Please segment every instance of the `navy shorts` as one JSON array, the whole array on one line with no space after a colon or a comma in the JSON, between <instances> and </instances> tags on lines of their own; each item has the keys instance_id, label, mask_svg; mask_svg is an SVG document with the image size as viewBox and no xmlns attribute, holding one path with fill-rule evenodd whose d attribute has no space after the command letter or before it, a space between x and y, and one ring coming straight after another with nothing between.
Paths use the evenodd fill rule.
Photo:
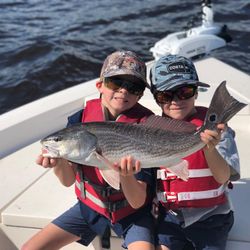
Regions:
<instances>
[{"instance_id":1,"label":"navy shorts","mask_svg":"<svg viewBox=\"0 0 250 250\"><path fill-rule=\"evenodd\" d=\"M137 219L135 219L135 216L131 215L121 220L117 223L113 224L105 217L94 211L90 208L83 204L82 202L78 201L75 205L51 222L56 225L62 229L75 235L82 238L77 242L87 247L94 239L98 235L103 235L108 225L118 236L122 236L124 239L123 247L126 248L131 243L137 241L144 241L152 243L154 246L154 222L153 218L150 214L146 212L144 214L143 209L141 216Z\"/></svg>"},{"instance_id":2,"label":"navy shorts","mask_svg":"<svg viewBox=\"0 0 250 250\"><path fill-rule=\"evenodd\" d=\"M188 250L224 250L225 248L228 235L229 232L232 227L234 220L233 212L232 211L227 214L214 215L205 220L196 222L193 224L185 228L181 227L182 222L178 220L173 214L167 213L164 218L160 218L158 227L157 228L157 232L156 239L157 245L164 245L173 250L181 250L179 249Z\"/></svg>"}]
</instances>

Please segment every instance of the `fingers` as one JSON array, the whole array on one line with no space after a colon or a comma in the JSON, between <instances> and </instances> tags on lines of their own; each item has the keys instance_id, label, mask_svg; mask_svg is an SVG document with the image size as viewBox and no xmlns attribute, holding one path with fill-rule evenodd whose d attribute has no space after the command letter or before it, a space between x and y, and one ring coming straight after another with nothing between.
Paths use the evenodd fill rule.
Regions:
<instances>
[{"instance_id":1,"label":"fingers","mask_svg":"<svg viewBox=\"0 0 250 250\"><path fill-rule=\"evenodd\" d=\"M200 134L201 138L201 139L206 145L208 149L213 150L218 143L220 142L221 138L221 132L222 134L224 127L225 129L224 125L222 124L223 126L219 126L220 129L222 129L218 131L206 130Z\"/></svg>"},{"instance_id":2,"label":"fingers","mask_svg":"<svg viewBox=\"0 0 250 250\"><path fill-rule=\"evenodd\" d=\"M218 123L217 128L220 132L222 132L226 131L227 127L227 125L225 124L219 124Z\"/></svg>"},{"instance_id":3,"label":"fingers","mask_svg":"<svg viewBox=\"0 0 250 250\"><path fill-rule=\"evenodd\" d=\"M140 161L136 160L135 160L130 156L126 156L128 157L123 157L120 162L120 166L118 166L120 174L124 176L129 176L133 175L137 173L141 170L140 165Z\"/></svg>"},{"instance_id":4,"label":"fingers","mask_svg":"<svg viewBox=\"0 0 250 250\"><path fill-rule=\"evenodd\" d=\"M43 155L41 154L37 157L36 162L36 164L43 166L45 168L51 168L57 165L58 159L53 158L43 157Z\"/></svg>"}]
</instances>

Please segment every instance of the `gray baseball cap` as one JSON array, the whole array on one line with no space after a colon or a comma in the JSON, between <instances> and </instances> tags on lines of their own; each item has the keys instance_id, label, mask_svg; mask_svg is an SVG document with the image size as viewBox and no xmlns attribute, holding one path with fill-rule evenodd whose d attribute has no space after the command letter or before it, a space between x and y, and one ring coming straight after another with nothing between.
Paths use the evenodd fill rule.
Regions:
<instances>
[{"instance_id":1,"label":"gray baseball cap","mask_svg":"<svg viewBox=\"0 0 250 250\"><path fill-rule=\"evenodd\" d=\"M125 75L137 78L138 79L144 84L148 87L148 84L146 78L146 66L144 61L137 55L134 52L130 51L116 51L109 55L105 60L102 67L100 76L101 80L102 78Z\"/></svg>"},{"instance_id":2,"label":"gray baseball cap","mask_svg":"<svg viewBox=\"0 0 250 250\"><path fill-rule=\"evenodd\" d=\"M210 85L200 82L193 62L189 59L182 56L174 55L167 55L162 57L156 61L151 69L150 74L151 86L151 90L156 90L161 91L175 89L183 85L193 85L200 86L208 88Z\"/></svg>"}]
</instances>

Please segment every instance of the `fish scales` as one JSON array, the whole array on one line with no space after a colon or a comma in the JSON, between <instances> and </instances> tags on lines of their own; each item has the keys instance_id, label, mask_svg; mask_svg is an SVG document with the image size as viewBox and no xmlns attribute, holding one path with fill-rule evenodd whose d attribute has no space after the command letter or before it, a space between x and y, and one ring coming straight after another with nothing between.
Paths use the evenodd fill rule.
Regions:
<instances>
[{"instance_id":1,"label":"fish scales","mask_svg":"<svg viewBox=\"0 0 250 250\"><path fill-rule=\"evenodd\" d=\"M191 128L189 123L182 121L176 121L161 117L152 116L148 118L144 124L133 124L113 122L94 122L79 124L62 130L41 140L42 146L48 150L47 156L54 157L61 157L74 162L92 166L103 167L102 163L106 160L100 162L101 157L105 158L110 162L117 162L124 156L130 155L141 162L141 167L146 168L163 166L170 167L179 162L185 157L200 149L205 145L200 138L200 133L206 129L216 130L217 123L226 123L240 110L247 105L240 102L230 95L226 88L226 83L222 82L216 90L208 109L204 123L198 130Z\"/></svg>"},{"instance_id":2,"label":"fish scales","mask_svg":"<svg viewBox=\"0 0 250 250\"><path fill-rule=\"evenodd\" d=\"M112 124L104 123L86 123L85 126L88 131L96 135L98 143L98 147L100 147L102 155L113 161L118 161L122 156L131 155L136 159L140 159L142 166L150 166L164 157L166 163L166 154L171 159L172 155L176 154L177 150L180 157L186 152L200 141L199 135L188 135L184 133L179 133L157 129L148 128L143 126L131 124L125 124L127 125L116 123ZM154 135L152 138L152 130Z\"/></svg>"}]
</instances>

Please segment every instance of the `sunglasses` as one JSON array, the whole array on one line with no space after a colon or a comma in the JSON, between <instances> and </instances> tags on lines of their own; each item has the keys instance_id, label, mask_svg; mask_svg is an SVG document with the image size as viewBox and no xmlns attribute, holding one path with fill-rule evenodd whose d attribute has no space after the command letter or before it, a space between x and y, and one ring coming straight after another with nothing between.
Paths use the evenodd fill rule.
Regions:
<instances>
[{"instance_id":1,"label":"sunglasses","mask_svg":"<svg viewBox=\"0 0 250 250\"><path fill-rule=\"evenodd\" d=\"M125 88L130 94L137 95L137 96L142 95L145 89L145 86L141 83L136 82L132 82L128 80L116 78L105 78L103 82L106 87L114 91L116 91L120 89L121 88Z\"/></svg>"},{"instance_id":2,"label":"sunglasses","mask_svg":"<svg viewBox=\"0 0 250 250\"><path fill-rule=\"evenodd\" d=\"M167 91L155 91L154 93L154 97L157 103L163 104L168 103L170 103L174 98L174 96L177 96L179 100L186 100L192 97L196 94L197 90L197 86L191 85L185 85L187 86L183 86L173 91L165 90Z\"/></svg>"}]
</instances>

